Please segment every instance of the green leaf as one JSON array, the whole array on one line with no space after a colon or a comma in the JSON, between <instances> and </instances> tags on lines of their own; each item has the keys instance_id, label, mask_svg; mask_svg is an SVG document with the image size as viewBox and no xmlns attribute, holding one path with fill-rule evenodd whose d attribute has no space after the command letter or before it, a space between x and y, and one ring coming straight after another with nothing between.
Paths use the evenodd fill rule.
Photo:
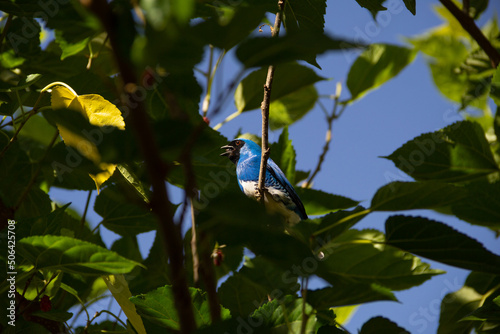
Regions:
<instances>
[{"instance_id":1,"label":"green leaf","mask_svg":"<svg viewBox=\"0 0 500 334\"><path fill-rule=\"evenodd\" d=\"M500 107L500 65L495 71L491 80L490 96L498 107Z\"/></svg>"},{"instance_id":2,"label":"green leaf","mask_svg":"<svg viewBox=\"0 0 500 334\"><path fill-rule=\"evenodd\" d=\"M314 38L314 34L318 35L323 34L325 21L324 17L326 12L326 0L312 0L308 1L298 0L289 0L285 3L285 7L283 15L283 24L286 30L287 34L295 34L301 32L311 33L311 38ZM303 57L303 59L312 65L320 68L316 61L316 55Z\"/></svg>"},{"instance_id":3,"label":"green leaf","mask_svg":"<svg viewBox=\"0 0 500 334\"><path fill-rule=\"evenodd\" d=\"M92 243L64 236L47 235L43 236L34 236L24 238L18 241L17 250L21 256L39 269L61 270L64 272L87 275L95 275L129 273L136 266L141 264L122 257L115 253Z\"/></svg>"},{"instance_id":4,"label":"green leaf","mask_svg":"<svg viewBox=\"0 0 500 334\"><path fill-rule=\"evenodd\" d=\"M333 240L353 226L362 219L370 212L361 206L357 206L356 208L350 211L343 210L331 213L319 219L318 218L319 224L314 232L314 240L321 246ZM295 227L299 228L300 224Z\"/></svg>"},{"instance_id":5,"label":"green leaf","mask_svg":"<svg viewBox=\"0 0 500 334\"><path fill-rule=\"evenodd\" d=\"M129 283L130 289L133 294L146 293L161 286L172 284L170 266L168 258L165 254L161 236L157 233L156 235L148 256L143 263L146 268L140 267L138 273Z\"/></svg>"},{"instance_id":6,"label":"green leaf","mask_svg":"<svg viewBox=\"0 0 500 334\"><path fill-rule=\"evenodd\" d=\"M360 230L350 229L331 241L321 248L325 257L323 261L326 271L321 270L317 274L328 281L335 287L335 281L339 275L344 278L360 283L370 284L374 283L395 290L403 290L423 283L435 275L443 273L442 271L430 268L428 264L422 262L414 256L388 245L384 245L384 234L375 230Z\"/></svg>"},{"instance_id":7,"label":"green leaf","mask_svg":"<svg viewBox=\"0 0 500 334\"><path fill-rule=\"evenodd\" d=\"M131 203L130 199L123 195L123 190L115 186L110 186L106 188L97 196L94 207L95 212L104 218L101 223L110 230L120 235L125 236L135 235L153 230L157 228L157 219L145 206L144 202L138 202L142 199L137 196L135 199L137 203Z\"/></svg>"},{"instance_id":8,"label":"green leaf","mask_svg":"<svg viewBox=\"0 0 500 334\"><path fill-rule=\"evenodd\" d=\"M289 138L289 134L288 129L289 128L285 127L282 132L279 138L278 142L271 144L271 151L273 156L273 160L281 169L285 174L285 175L292 185L295 184L295 176L296 154L295 150L292 144L292 140Z\"/></svg>"},{"instance_id":9,"label":"green leaf","mask_svg":"<svg viewBox=\"0 0 500 334\"><path fill-rule=\"evenodd\" d=\"M283 22L288 34L295 33L300 30L301 31L323 33L325 20L323 19L326 12L326 0L313 0L305 2L300 0L288 0L285 5L284 16L284 22Z\"/></svg>"},{"instance_id":10,"label":"green leaf","mask_svg":"<svg viewBox=\"0 0 500 334\"><path fill-rule=\"evenodd\" d=\"M347 80L347 86L351 94L351 102L360 98L369 91L375 89L381 85L394 77L409 64L413 61L416 55L416 51L408 48L386 44L372 44L369 48L360 55L353 64L350 69Z\"/></svg>"},{"instance_id":11,"label":"green leaf","mask_svg":"<svg viewBox=\"0 0 500 334\"><path fill-rule=\"evenodd\" d=\"M350 305L354 305L371 302L384 300L397 301L397 300L393 293L388 289L375 284L358 284L350 282L345 282L347 283L337 285L333 287L328 287L316 290L308 290L306 295L307 303L311 305L315 310L329 309L333 307L337 307Z\"/></svg>"},{"instance_id":12,"label":"green leaf","mask_svg":"<svg viewBox=\"0 0 500 334\"><path fill-rule=\"evenodd\" d=\"M489 0L471 0L469 4L469 16L470 16L475 19L478 19L483 12L488 8Z\"/></svg>"},{"instance_id":13,"label":"green leaf","mask_svg":"<svg viewBox=\"0 0 500 334\"><path fill-rule=\"evenodd\" d=\"M273 263L262 257L258 256L250 260L248 258L241 269L222 283L218 290L220 300L223 305L230 310L233 317L237 315L245 316L253 311L269 300L270 296L272 299L281 298L286 294L294 294L298 291L299 287L296 280L288 277L286 271L276 267Z\"/></svg>"},{"instance_id":14,"label":"green leaf","mask_svg":"<svg viewBox=\"0 0 500 334\"><path fill-rule=\"evenodd\" d=\"M236 55L240 62L247 68L272 65L303 59L309 59L330 50L348 50L362 45L345 40L329 37L325 35L304 33L297 33L297 34L281 36L276 38L268 37L256 37L248 39L240 44L236 51Z\"/></svg>"},{"instance_id":15,"label":"green leaf","mask_svg":"<svg viewBox=\"0 0 500 334\"><path fill-rule=\"evenodd\" d=\"M356 1L360 6L369 10L373 17L373 19L375 19L378 12L387 10L387 8L381 5L386 1L384 0L356 0Z\"/></svg>"},{"instance_id":16,"label":"green leaf","mask_svg":"<svg viewBox=\"0 0 500 334\"><path fill-rule=\"evenodd\" d=\"M130 301L135 304L138 313L144 318L162 327L178 330L180 328L179 321L178 310L175 308L173 292L171 286L164 286L144 294L131 297ZM204 325L209 325L211 321L208 302L206 298L206 294L197 289L189 287L189 290L197 328ZM221 320L228 319L230 315L229 311L221 306Z\"/></svg>"},{"instance_id":17,"label":"green leaf","mask_svg":"<svg viewBox=\"0 0 500 334\"><path fill-rule=\"evenodd\" d=\"M300 332L303 320L303 309L308 315L313 311L311 306L307 304L303 305L304 302L302 298L298 299L292 296L287 295L280 299L275 299L265 304L254 312L251 316L253 320L252 323L262 323L263 326L270 328L269 333L275 334L287 332L296 333ZM306 333L314 333L315 325L315 317L311 316L307 320L307 324L305 325Z\"/></svg>"},{"instance_id":18,"label":"green leaf","mask_svg":"<svg viewBox=\"0 0 500 334\"><path fill-rule=\"evenodd\" d=\"M24 198L20 205L17 209L15 215L16 219L23 219L27 218L44 216L49 214L52 209L50 197L43 191L37 187L32 187Z\"/></svg>"},{"instance_id":19,"label":"green leaf","mask_svg":"<svg viewBox=\"0 0 500 334\"><path fill-rule=\"evenodd\" d=\"M459 218L474 224L496 228L500 228L500 181L492 184L486 183L479 183L475 182L466 186L464 190L467 191L467 199L460 202L452 206L452 212Z\"/></svg>"},{"instance_id":20,"label":"green leaf","mask_svg":"<svg viewBox=\"0 0 500 334\"><path fill-rule=\"evenodd\" d=\"M312 84L301 89L292 94L284 97L278 100L271 102L270 105L269 126L273 131L285 126L289 126L303 117L314 107L319 96L316 89Z\"/></svg>"},{"instance_id":21,"label":"green leaf","mask_svg":"<svg viewBox=\"0 0 500 334\"><path fill-rule=\"evenodd\" d=\"M386 222L386 232L388 244L418 255L453 266L466 269L489 273L500 274L500 257L486 249L481 243L464 234L463 234L448 226L439 222L420 217L396 216L390 216Z\"/></svg>"},{"instance_id":22,"label":"green leaf","mask_svg":"<svg viewBox=\"0 0 500 334\"><path fill-rule=\"evenodd\" d=\"M74 314L66 311L58 310L51 310L47 312L39 311L37 311L30 314L31 315L37 317L54 321L59 322L65 322L69 320L73 315Z\"/></svg>"},{"instance_id":23,"label":"green leaf","mask_svg":"<svg viewBox=\"0 0 500 334\"><path fill-rule=\"evenodd\" d=\"M321 80L326 79L317 75L315 71L308 67L293 62L282 64L276 67L271 96L271 102L273 102L294 94L301 89L309 86ZM265 82L268 70L266 67L252 72L241 81L236 89L234 96L236 108L240 112L252 110L260 107L263 96L263 83Z\"/></svg>"},{"instance_id":24,"label":"green leaf","mask_svg":"<svg viewBox=\"0 0 500 334\"><path fill-rule=\"evenodd\" d=\"M328 193L318 190L308 188L296 187L295 189L299 197L302 201L306 210L307 214L312 216L317 215L322 215L327 214L333 211L350 208L356 206L359 202L343 196Z\"/></svg>"},{"instance_id":25,"label":"green leaf","mask_svg":"<svg viewBox=\"0 0 500 334\"><path fill-rule=\"evenodd\" d=\"M483 295L479 294L472 288L468 286L464 286L459 290L448 294L444 296L441 304L441 308L438 331L436 332L439 334L465 334L469 333L473 327L472 321L460 321L467 315L474 311L480 305Z\"/></svg>"},{"instance_id":26,"label":"green leaf","mask_svg":"<svg viewBox=\"0 0 500 334\"><path fill-rule=\"evenodd\" d=\"M265 13L266 6L258 5L250 6L229 6L225 7L225 13L230 19L224 19L221 17L213 17L195 26L198 35L206 40L206 44L210 44L227 51L239 43L253 31L255 31L259 24L261 23Z\"/></svg>"},{"instance_id":27,"label":"green leaf","mask_svg":"<svg viewBox=\"0 0 500 334\"><path fill-rule=\"evenodd\" d=\"M394 162L399 169L418 180L437 180L445 182L456 182L470 180L479 178L499 170L493 156L488 142L480 125L469 121L462 121L453 124L445 128L432 133L426 133L409 141L386 158Z\"/></svg>"},{"instance_id":28,"label":"green leaf","mask_svg":"<svg viewBox=\"0 0 500 334\"><path fill-rule=\"evenodd\" d=\"M449 68L449 65L458 66L465 60L468 55L468 51L464 44L457 37L447 34L440 34L436 32L433 33L406 39L410 43L419 51L435 59L428 59L431 64L438 64L444 66L448 64L447 69Z\"/></svg>"},{"instance_id":29,"label":"green leaf","mask_svg":"<svg viewBox=\"0 0 500 334\"><path fill-rule=\"evenodd\" d=\"M416 0L403 0L404 3L407 9L414 15L416 15Z\"/></svg>"},{"instance_id":30,"label":"green leaf","mask_svg":"<svg viewBox=\"0 0 500 334\"><path fill-rule=\"evenodd\" d=\"M294 264L302 262L304 258L315 257L307 245L284 233L281 217L267 211L256 201L248 198L238 190L234 191L226 191L211 200L204 210L199 213L197 220L200 226L200 233L211 233L220 244L237 246L242 244L257 255L261 255L272 261L281 268L288 269ZM227 203L234 203L228 207Z\"/></svg>"},{"instance_id":31,"label":"green leaf","mask_svg":"<svg viewBox=\"0 0 500 334\"><path fill-rule=\"evenodd\" d=\"M421 182L401 182L397 181L388 184L378 189L371 202L371 211L394 211L420 209L434 209L447 207L460 202L468 196L462 187L457 187L449 184L431 181Z\"/></svg>"},{"instance_id":32,"label":"green leaf","mask_svg":"<svg viewBox=\"0 0 500 334\"><path fill-rule=\"evenodd\" d=\"M60 30L55 30L55 40L59 45L62 51L61 60L63 60L68 57L77 54L81 51L85 49L89 43L91 38L89 37L83 38L82 40L72 43L65 40L63 36L63 32Z\"/></svg>"},{"instance_id":33,"label":"green leaf","mask_svg":"<svg viewBox=\"0 0 500 334\"><path fill-rule=\"evenodd\" d=\"M359 333L360 334L375 334L379 333L390 334L411 334L406 330L398 326L397 324L386 318L379 316L371 319L364 324L363 325Z\"/></svg>"},{"instance_id":34,"label":"green leaf","mask_svg":"<svg viewBox=\"0 0 500 334\"><path fill-rule=\"evenodd\" d=\"M32 165L26 153L21 149L19 141L15 141L9 147L0 161L0 169L4 175L8 175L8 177L0 177L0 198L6 207L14 207L29 184L32 174ZM0 133L0 147L3 149L7 144L7 138L10 138L4 133Z\"/></svg>"}]
</instances>

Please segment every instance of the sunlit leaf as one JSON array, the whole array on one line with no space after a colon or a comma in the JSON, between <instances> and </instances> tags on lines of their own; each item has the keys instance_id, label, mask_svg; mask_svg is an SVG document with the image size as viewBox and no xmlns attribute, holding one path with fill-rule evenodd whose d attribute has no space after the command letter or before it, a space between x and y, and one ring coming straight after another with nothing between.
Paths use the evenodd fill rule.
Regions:
<instances>
[{"instance_id":1,"label":"sunlit leaf","mask_svg":"<svg viewBox=\"0 0 500 334\"><path fill-rule=\"evenodd\" d=\"M360 55L352 65L347 78L347 86L351 94L351 102L360 98L369 91L375 89L395 76L414 60L416 53L415 51L404 47L386 44L372 44L369 48Z\"/></svg>"},{"instance_id":2,"label":"sunlit leaf","mask_svg":"<svg viewBox=\"0 0 500 334\"><path fill-rule=\"evenodd\" d=\"M142 321L141 317L138 315L134 304L129 300L132 296L132 295L129 289L128 284L123 275L108 275L103 277L109 290L127 317L128 321L132 324L135 330L139 334L146 334L146 330Z\"/></svg>"},{"instance_id":3,"label":"sunlit leaf","mask_svg":"<svg viewBox=\"0 0 500 334\"><path fill-rule=\"evenodd\" d=\"M311 85L302 88L299 90L278 100L271 102L270 106L269 125L272 130L276 130L286 126L288 126L299 120L307 114L314 106L318 98L318 94L316 88Z\"/></svg>"},{"instance_id":4,"label":"sunlit leaf","mask_svg":"<svg viewBox=\"0 0 500 334\"><path fill-rule=\"evenodd\" d=\"M52 88L52 94L51 105L53 110L62 109L71 109L79 112L88 120L90 124L101 127L106 126L112 126L122 130L126 127L120 111L117 107L99 95L95 94L83 95L79 96L65 86L60 85ZM101 157L96 146L100 143L98 138L92 137L95 135L87 132L76 133L70 130L58 123L59 132L66 145L76 148L87 158L95 163L103 171L97 174L90 174L91 178L95 181L98 192L100 187L114 172L116 165L101 162Z\"/></svg>"}]
</instances>

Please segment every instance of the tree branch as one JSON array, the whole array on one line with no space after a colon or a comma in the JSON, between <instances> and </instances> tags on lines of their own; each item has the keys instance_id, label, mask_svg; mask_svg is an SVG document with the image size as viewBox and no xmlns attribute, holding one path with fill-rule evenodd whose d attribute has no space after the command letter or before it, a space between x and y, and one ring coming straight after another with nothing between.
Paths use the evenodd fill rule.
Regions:
<instances>
[{"instance_id":1,"label":"tree branch","mask_svg":"<svg viewBox=\"0 0 500 334\"><path fill-rule=\"evenodd\" d=\"M461 25L470 35L486 53L490 59L493 68L497 68L500 62L500 54L485 36L482 32L477 26L473 18L470 17L468 13L461 10L450 0L439 0L443 5L457 20Z\"/></svg>"},{"instance_id":2,"label":"tree branch","mask_svg":"<svg viewBox=\"0 0 500 334\"><path fill-rule=\"evenodd\" d=\"M270 152L268 140L269 116L269 110L272 85L274 74L275 66L271 64L268 68L267 78L264 87L264 96L261 104L262 120L262 148L260 168L257 193L257 199L258 197L263 204L264 201L264 184L268 159ZM272 37L277 37L279 34L284 9L286 0L278 0L278 5L279 9L276 15L274 27L272 31Z\"/></svg>"},{"instance_id":3,"label":"tree branch","mask_svg":"<svg viewBox=\"0 0 500 334\"><path fill-rule=\"evenodd\" d=\"M312 184L313 180L319 172L326 156L327 152L329 151L329 147L331 140L333 121L341 116L347 105L343 103L343 105L338 113L337 112L338 107L339 103L339 99L341 92L341 86L339 82L336 88L336 92L334 98L334 104L332 112L329 116L327 112L322 106L325 111L326 119L328 126L326 134L325 143L322 152L320 156L316 167L314 171L306 182L301 186L304 188L309 188Z\"/></svg>"},{"instance_id":4,"label":"tree branch","mask_svg":"<svg viewBox=\"0 0 500 334\"><path fill-rule=\"evenodd\" d=\"M132 101L136 103L128 105L131 119L128 123L133 127L145 164L151 182L152 190L151 208L159 221L158 232L162 238L164 246L170 262L175 306L178 313L181 333L190 333L196 328L184 264L182 237L180 229L175 224L165 181L167 169L159 154L159 150L150 125L144 105L140 100L134 98L134 94L137 88L137 80L133 66L126 57L122 56L122 51L119 46L120 37L116 22L118 18L114 15L106 0L81 0L79 1L98 17L109 35L110 42L123 82L123 90L128 101Z\"/></svg>"}]
</instances>

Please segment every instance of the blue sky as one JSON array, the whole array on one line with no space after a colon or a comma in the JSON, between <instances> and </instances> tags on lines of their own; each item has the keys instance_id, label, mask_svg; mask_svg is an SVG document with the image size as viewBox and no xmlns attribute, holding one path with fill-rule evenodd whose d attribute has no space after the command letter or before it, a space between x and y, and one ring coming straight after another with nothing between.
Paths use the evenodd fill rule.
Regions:
<instances>
[{"instance_id":1,"label":"blue sky","mask_svg":"<svg viewBox=\"0 0 500 334\"><path fill-rule=\"evenodd\" d=\"M368 202L379 187L395 179L412 180L394 167L393 163L380 157L388 155L407 141L423 133L437 130L462 118L457 112L458 107L441 96L434 85L424 57L419 54L414 62L392 80L347 108L341 118L335 121L331 146L321 171L314 181L314 188ZM391 10L379 16L380 25L375 24L369 12L358 5L354 0L334 1L329 0L327 9L325 30L331 34L372 43L404 44L403 38L420 34L442 22L432 9L439 1L417 0L417 15L413 16L406 9L401 0L389 0L385 3ZM412 333L435 333L438 325L440 302L444 294L457 290L462 286L468 271L425 260L435 268L446 270L447 274L434 277L419 287L395 294L401 303L387 302L377 302L361 306L346 327L354 334L371 316L380 315L388 317ZM290 127L290 136L297 152L297 169L308 170L314 167L322 150L326 128L323 111L317 106L300 121ZM357 54L328 53L317 58L323 70L319 74L334 80L319 83L317 87L320 94L332 94L339 80L343 85L342 99L350 96L344 84L350 67ZM407 213L420 215L443 222L477 239L493 252L500 254L500 244L488 229L468 224L454 218L422 210ZM231 140L239 130L260 134L260 112L256 110L242 115L222 127L221 132ZM226 86L239 66L229 53L216 77L213 98ZM88 193L66 191L55 189L51 191L51 198L62 203L73 202L73 207L81 213ZM383 231L387 213L373 213L359 223L355 228L375 228ZM227 101L223 112L210 122L214 125L236 110L232 101ZM500 2L491 0L489 11L482 15L480 24L493 17L500 8ZM143 253L146 254L154 233L141 234ZM94 212L88 212L88 221L94 226L102 220ZM109 245L116 236L102 228L105 242ZM270 132L270 141L277 141L280 131ZM324 100L324 104L329 107L332 101Z\"/></svg>"}]
</instances>

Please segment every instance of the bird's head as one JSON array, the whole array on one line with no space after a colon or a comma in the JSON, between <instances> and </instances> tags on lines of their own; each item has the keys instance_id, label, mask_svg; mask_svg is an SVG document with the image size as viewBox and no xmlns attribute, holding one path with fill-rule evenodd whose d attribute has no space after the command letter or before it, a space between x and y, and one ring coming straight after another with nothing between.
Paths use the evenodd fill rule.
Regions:
<instances>
[{"instance_id":1,"label":"bird's head","mask_svg":"<svg viewBox=\"0 0 500 334\"><path fill-rule=\"evenodd\" d=\"M233 163L237 164L240 157L241 156L247 157L255 155L260 155L261 150L259 145L258 145L252 141L247 139L237 138L229 143L229 144L221 147L221 149L227 150L220 155L223 156L227 156Z\"/></svg>"}]
</instances>

